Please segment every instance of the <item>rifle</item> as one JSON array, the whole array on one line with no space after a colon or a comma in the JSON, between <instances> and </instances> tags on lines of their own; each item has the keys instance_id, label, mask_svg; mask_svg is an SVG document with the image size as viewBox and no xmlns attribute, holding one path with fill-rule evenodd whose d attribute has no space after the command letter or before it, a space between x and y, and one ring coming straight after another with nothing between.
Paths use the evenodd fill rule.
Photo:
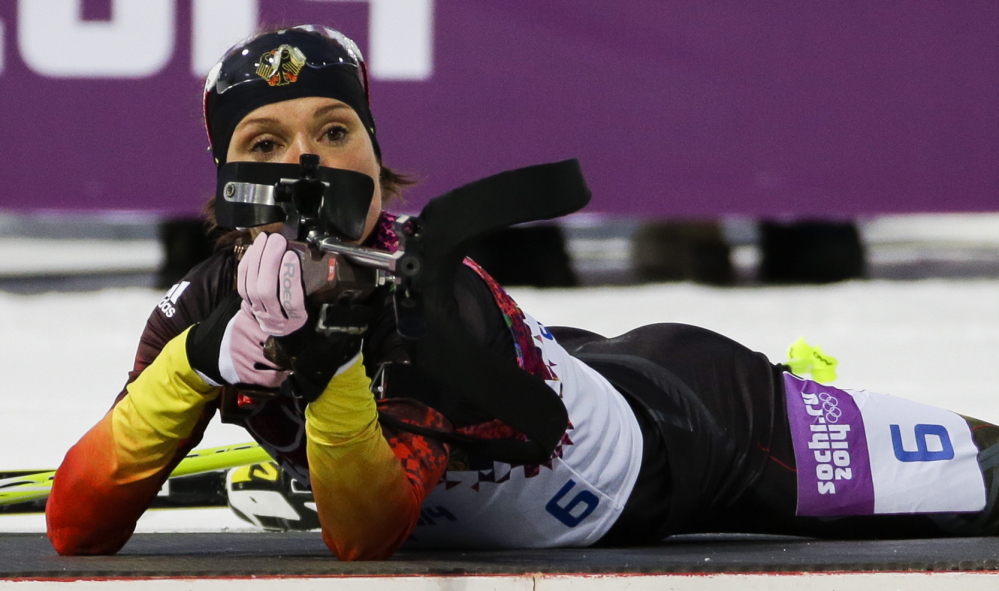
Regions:
<instances>
[{"instance_id":1,"label":"rifle","mask_svg":"<svg viewBox=\"0 0 999 591\"><path fill-rule=\"evenodd\" d=\"M216 211L220 226L251 227L281 221L292 248L301 253L306 295L321 308L317 329L359 335L366 327L331 321L337 307L362 302L380 285L391 284L398 333L414 344L413 364L453 394L462 397L528 436L528 441L502 441L495 445L453 434L425 433L511 463L546 462L564 433L568 419L564 406L544 381L498 359L468 335L461 324L453 291L455 275L472 243L493 232L519 223L556 218L580 210L591 197L576 159L506 171L454 189L429 201L417 216L399 216L394 227L400 241L399 250L389 253L350 243L360 239L374 187L372 178L357 172L320 167L317 155L303 155L299 164L228 163L219 170ZM420 434L421 427L403 424L397 426Z\"/></svg>"},{"instance_id":2,"label":"rifle","mask_svg":"<svg viewBox=\"0 0 999 591\"><path fill-rule=\"evenodd\" d=\"M417 297L413 282L423 267L418 249L403 247L406 238L415 234L410 216L399 216L393 227L400 238L400 249L393 253L355 244L361 238L374 187L374 181L366 175L352 171L320 167L318 155L306 154L301 156L300 165L242 162L226 164L220 169L217 183L216 210L219 225L231 227L252 227L283 221L282 230L289 242L289 248L299 252L306 297L319 309L316 330L326 333L362 334L367 327L362 324L343 323L343 314L334 319L336 308L365 302L376 287L391 283L395 285L396 300L404 302L400 334L407 338L420 338L424 327L419 319Z\"/></svg>"}]
</instances>

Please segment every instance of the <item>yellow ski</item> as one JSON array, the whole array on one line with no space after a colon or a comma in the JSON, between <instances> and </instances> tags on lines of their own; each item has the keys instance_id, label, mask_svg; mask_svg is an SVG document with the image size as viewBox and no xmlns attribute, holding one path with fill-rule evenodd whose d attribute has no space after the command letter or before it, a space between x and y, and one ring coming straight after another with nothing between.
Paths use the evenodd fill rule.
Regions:
<instances>
[{"instance_id":1,"label":"yellow ski","mask_svg":"<svg viewBox=\"0 0 999 591\"><path fill-rule=\"evenodd\" d=\"M270 456L256 443L245 443L240 444L193 450L182 460L171 474L170 478L197 474L271 461ZM31 501L47 497L50 492L55 471L47 471L4 479L0 479L0 506Z\"/></svg>"}]
</instances>

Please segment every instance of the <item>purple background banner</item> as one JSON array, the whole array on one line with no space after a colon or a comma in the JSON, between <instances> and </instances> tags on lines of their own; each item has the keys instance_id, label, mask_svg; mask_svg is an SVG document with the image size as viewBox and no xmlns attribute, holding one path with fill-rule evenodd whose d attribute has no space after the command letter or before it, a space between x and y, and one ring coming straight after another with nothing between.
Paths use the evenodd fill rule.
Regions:
<instances>
[{"instance_id":1,"label":"purple background banner","mask_svg":"<svg viewBox=\"0 0 999 591\"><path fill-rule=\"evenodd\" d=\"M711 217L722 215L837 217L884 212L999 211L999 4L993 0L950 3L926 0L714 2L699 0L367 0L143 0L168 11L142 26L140 41L99 55L92 38L59 34L58 16L72 9L80 28L126 22L124 6L137 0L0 0L0 90L4 144L0 165L0 209L134 209L193 215L214 188L214 174L201 121L202 76L192 73L213 30L237 30L247 14L262 25L318 22L338 27L358 42L375 71L371 95L386 164L422 180L408 192L410 209L455 186L503 169L578 156L595 195L589 211L664 217ZM122 76L114 71L144 61L149 70ZM393 39L404 45L412 38L414 50L392 53ZM240 19L210 15L226 4ZM75 64L60 72L53 51Z\"/></svg>"}]
</instances>

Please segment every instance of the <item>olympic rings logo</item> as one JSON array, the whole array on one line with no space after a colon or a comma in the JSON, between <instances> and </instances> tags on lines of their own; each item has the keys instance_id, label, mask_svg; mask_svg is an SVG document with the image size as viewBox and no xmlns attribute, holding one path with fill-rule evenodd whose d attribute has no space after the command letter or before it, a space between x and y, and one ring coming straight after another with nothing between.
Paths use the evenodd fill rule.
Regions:
<instances>
[{"instance_id":1,"label":"olympic rings logo","mask_svg":"<svg viewBox=\"0 0 999 591\"><path fill-rule=\"evenodd\" d=\"M818 398L822 405L822 410L826 423L837 423L842 416L843 412L839 405L838 398L828 393L819 393Z\"/></svg>"}]
</instances>

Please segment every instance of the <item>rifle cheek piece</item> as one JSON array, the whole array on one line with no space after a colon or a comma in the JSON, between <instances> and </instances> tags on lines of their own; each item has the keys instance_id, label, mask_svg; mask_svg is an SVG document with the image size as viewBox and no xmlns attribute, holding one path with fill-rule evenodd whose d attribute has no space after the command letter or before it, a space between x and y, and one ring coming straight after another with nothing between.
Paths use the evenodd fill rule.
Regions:
<instances>
[{"instance_id":1,"label":"rifle cheek piece","mask_svg":"<svg viewBox=\"0 0 999 591\"><path fill-rule=\"evenodd\" d=\"M219 226L231 228L249 228L279 222L288 223L297 233L291 239L305 239L310 232L315 231L324 234L333 234L345 241L357 241L362 238L375 187L374 179L362 173L319 166L319 157L312 154L302 154L299 164L232 162L224 165L218 170L215 206L216 219Z\"/></svg>"}]
</instances>

